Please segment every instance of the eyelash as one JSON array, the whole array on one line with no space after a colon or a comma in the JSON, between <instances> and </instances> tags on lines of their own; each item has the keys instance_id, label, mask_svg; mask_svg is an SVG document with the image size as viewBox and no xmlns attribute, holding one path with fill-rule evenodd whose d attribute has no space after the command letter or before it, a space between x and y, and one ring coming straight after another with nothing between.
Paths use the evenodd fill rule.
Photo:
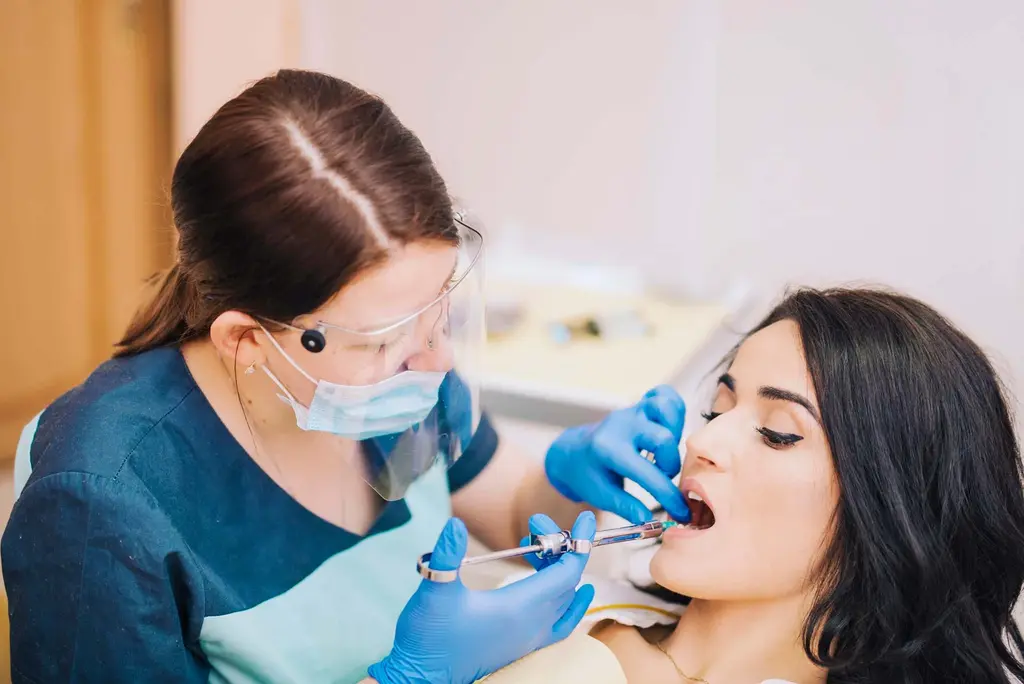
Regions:
<instances>
[{"instance_id":1,"label":"eyelash","mask_svg":"<svg viewBox=\"0 0 1024 684\"><path fill-rule=\"evenodd\" d=\"M758 427L754 429L762 436L764 443L771 448L779 449L791 446L804 438L800 435L776 432L765 427ZM720 412L709 411L701 414L708 422L720 416Z\"/></svg>"},{"instance_id":2,"label":"eyelash","mask_svg":"<svg viewBox=\"0 0 1024 684\"><path fill-rule=\"evenodd\" d=\"M769 447L778 449L791 446L804 438L800 435L784 433L779 433L771 430L765 427L759 427L755 430L761 434L765 442Z\"/></svg>"}]
</instances>

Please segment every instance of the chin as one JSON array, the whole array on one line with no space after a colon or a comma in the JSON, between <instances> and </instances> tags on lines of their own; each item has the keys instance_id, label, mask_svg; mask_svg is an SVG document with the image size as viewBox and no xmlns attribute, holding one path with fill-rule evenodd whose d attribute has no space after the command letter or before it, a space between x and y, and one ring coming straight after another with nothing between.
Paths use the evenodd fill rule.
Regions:
<instances>
[{"instance_id":1,"label":"chin","mask_svg":"<svg viewBox=\"0 0 1024 684\"><path fill-rule=\"evenodd\" d=\"M696 558L662 547L651 560L650 571L652 579L661 587L680 595L696 599L708 599L717 598L726 593L721 573Z\"/></svg>"},{"instance_id":2,"label":"chin","mask_svg":"<svg viewBox=\"0 0 1024 684\"><path fill-rule=\"evenodd\" d=\"M803 567L788 567L784 560L773 558L761 563L752 562L728 563L716 562L706 554L686 553L677 548L661 547L652 559L649 568L652 579L661 587L676 594L698 600L709 601L768 601L790 597L805 596L814 591L814 585L808 581L810 570Z\"/></svg>"}]
</instances>

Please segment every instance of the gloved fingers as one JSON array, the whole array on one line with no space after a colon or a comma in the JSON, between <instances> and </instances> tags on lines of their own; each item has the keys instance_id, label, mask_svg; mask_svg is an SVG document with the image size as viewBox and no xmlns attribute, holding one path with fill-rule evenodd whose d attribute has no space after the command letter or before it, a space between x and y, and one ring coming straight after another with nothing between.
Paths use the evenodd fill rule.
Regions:
<instances>
[{"instance_id":1,"label":"gloved fingers","mask_svg":"<svg viewBox=\"0 0 1024 684\"><path fill-rule=\"evenodd\" d=\"M562 554L542 571L552 589L551 595L555 595L567 587L575 589L579 582L590 555L589 550L585 553L570 551ZM596 519L593 512L586 510L579 514L570 532L570 538L574 540L582 540L593 542L596 531Z\"/></svg>"},{"instance_id":2,"label":"gloved fingers","mask_svg":"<svg viewBox=\"0 0 1024 684\"><path fill-rule=\"evenodd\" d=\"M435 570L458 570L467 551L468 535L465 525L460 519L453 517L448 520L435 545L430 560L430 567Z\"/></svg>"},{"instance_id":3,"label":"gloved fingers","mask_svg":"<svg viewBox=\"0 0 1024 684\"><path fill-rule=\"evenodd\" d=\"M594 598L594 587L589 584L585 584L576 591L572 600L568 607L554 625L550 639L545 645L550 645L568 637L584 618Z\"/></svg>"},{"instance_id":4,"label":"gloved fingers","mask_svg":"<svg viewBox=\"0 0 1024 684\"><path fill-rule=\"evenodd\" d=\"M670 430L674 436L677 445L681 440L685 423L686 411L685 402L675 389L667 385L659 385L646 393L640 403L640 409L646 417Z\"/></svg>"},{"instance_id":5,"label":"gloved fingers","mask_svg":"<svg viewBox=\"0 0 1024 684\"><path fill-rule=\"evenodd\" d=\"M561 532L559 525L551 518L544 514L535 514L529 518L529 528L531 533L537 535L557 534ZM535 554L531 554L525 557L528 563L537 570L547 566L554 562L557 558L538 558ZM520 547L529 545L530 538L524 537L520 542Z\"/></svg>"},{"instance_id":6,"label":"gloved fingers","mask_svg":"<svg viewBox=\"0 0 1024 684\"><path fill-rule=\"evenodd\" d=\"M509 600L527 605L535 604L539 602L550 603L555 601L562 592L574 590L578 585L590 554L568 552L562 554L548 565L538 570L535 574L497 590L510 596ZM572 529L572 538L592 541L596 530L596 520L592 512L584 511L578 517Z\"/></svg>"},{"instance_id":7,"label":"gloved fingers","mask_svg":"<svg viewBox=\"0 0 1024 684\"><path fill-rule=\"evenodd\" d=\"M655 457L655 465L671 479L680 473L681 466L681 458L678 443L673 434L668 428L638 416L634 441L635 446L639 449L644 449L652 453Z\"/></svg>"},{"instance_id":8,"label":"gloved fingers","mask_svg":"<svg viewBox=\"0 0 1024 684\"><path fill-rule=\"evenodd\" d=\"M575 598L576 590L572 589L561 594L552 605L551 615L552 617L552 624L566 612Z\"/></svg>"},{"instance_id":9,"label":"gloved fingers","mask_svg":"<svg viewBox=\"0 0 1024 684\"><path fill-rule=\"evenodd\" d=\"M562 530L555 521L545 514L533 514L529 520L529 528L532 534L552 534L560 532Z\"/></svg>"},{"instance_id":10,"label":"gloved fingers","mask_svg":"<svg viewBox=\"0 0 1024 684\"><path fill-rule=\"evenodd\" d=\"M537 535L558 533L562 530L555 521L545 514L535 514L529 518L529 528L531 533ZM539 558L534 553L524 557L531 566L536 570L546 567L555 560L552 558ZM521 540L520 546L528 546L530 541L527 537Z\"/></svg>"},{"instance_id":11,"label":"gloved fingers","mask_svg":"<svg viewBox=\"0 0 1024 684\"><path fill-rule=\"evenodd\" d=\"M688 522L691 515L681 492L666 474L655 465L640 457L631 445L622 444L614 446L614 453L607 458L606 464L619 475L632 480L649 492L665 509L672 517L683 522Z\"/></svg>"},{"instance_id":12,"label":"gloved fingers","mask_svg":"<svg viewBox=\"0 0 1024 684\"><path fill-rule=\"evenodd\" d=\"M596 518L593 512L588 510L583 510L577 517L571 530L570 535L570 539L585 539L593 542L596 531ZM579 556L584 554L575 554Z\"/></svg>"},{"instance_id":13,"label":"gloved fingers","mask_svg":"<svg viewBox=\"0 0 1024 684\"><path fill-rule=\"evenodd\" d=\"M610 481L610 478L595 478L591 485L591 490L588 498L589 502L598 508L615 514L635 524L639 524L653 520L653 515L646 505L633 495L625 492L620 483ZM638 460L643 461L637 454L633 456Z\"/></svg>"},{"instance_id":14,"label":"gloved fingers","mask_svg":"<svg viewBox=\"0 0 1024 684\"><path fill-rule=\"evenodd\" d=\"M535 554L532 553L522 557L536 570L538 570L548 565L550 559L544 559L539 557ZM530 537L523 537L520 541L519 546L524 547L530 545Z\"/></svg>"}]
</instances>

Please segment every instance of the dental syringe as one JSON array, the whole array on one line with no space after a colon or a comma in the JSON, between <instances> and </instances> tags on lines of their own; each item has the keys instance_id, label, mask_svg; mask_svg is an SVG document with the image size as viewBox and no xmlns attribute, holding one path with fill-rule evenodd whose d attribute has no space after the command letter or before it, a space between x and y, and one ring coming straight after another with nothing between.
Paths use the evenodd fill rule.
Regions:
<instances>
[{"instance_id":1,"label":"dental syringe","mask_svg":"<svg viewBox=\"0 0 1024 684\"><path fill-rule=\"evenodd\" d=\"M531 534L527 545L466 558L462 562L460 567L507 559L522 557L533 554L542 559L558 556L570 551L577 553L589 553L593 547L659 537L666 530L679 524L673 521L653 521L636 525L596 531L592 542L586 539L572 539L570 531L566 530L548 534ZM452 582L458 577L458 570L437 570L429 567L431 552L421 556L417 563L417 569L420 575L429 580L437 582Z\"/></svg>"}]
</instances>

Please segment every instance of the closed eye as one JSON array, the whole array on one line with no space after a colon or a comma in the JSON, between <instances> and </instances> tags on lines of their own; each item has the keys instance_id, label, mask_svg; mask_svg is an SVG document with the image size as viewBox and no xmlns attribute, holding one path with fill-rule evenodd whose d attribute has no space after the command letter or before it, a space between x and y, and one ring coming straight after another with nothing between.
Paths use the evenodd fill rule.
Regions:
<instances>
[{"instance_id":1,"label":"closed eye","mask_svg":"<svg viewBox=\"0 0 1024 684\"><path fill-rule=\"evenodd\" d=\"M783 448L794 444L804 439L803 436L790 433L780 433L765 427L757 427L756 430L762 437L765 443L772 448ZM708 411L701 414L704 419L709 422L720 416L722 412Z\"/></svg>"},{"instance_id":2,"label":"closed eye","mask_svg":"<svg viewBox=\"0 0 1024 684\"><path fill-rule=\"evenodd\" d=\"M781 448L792 445L804 438L799 435L788 433L780 433L769 429L765 427L759 427L755 430L761 434L766 444L773 448Z\"/></svg>"}]
</instances>

